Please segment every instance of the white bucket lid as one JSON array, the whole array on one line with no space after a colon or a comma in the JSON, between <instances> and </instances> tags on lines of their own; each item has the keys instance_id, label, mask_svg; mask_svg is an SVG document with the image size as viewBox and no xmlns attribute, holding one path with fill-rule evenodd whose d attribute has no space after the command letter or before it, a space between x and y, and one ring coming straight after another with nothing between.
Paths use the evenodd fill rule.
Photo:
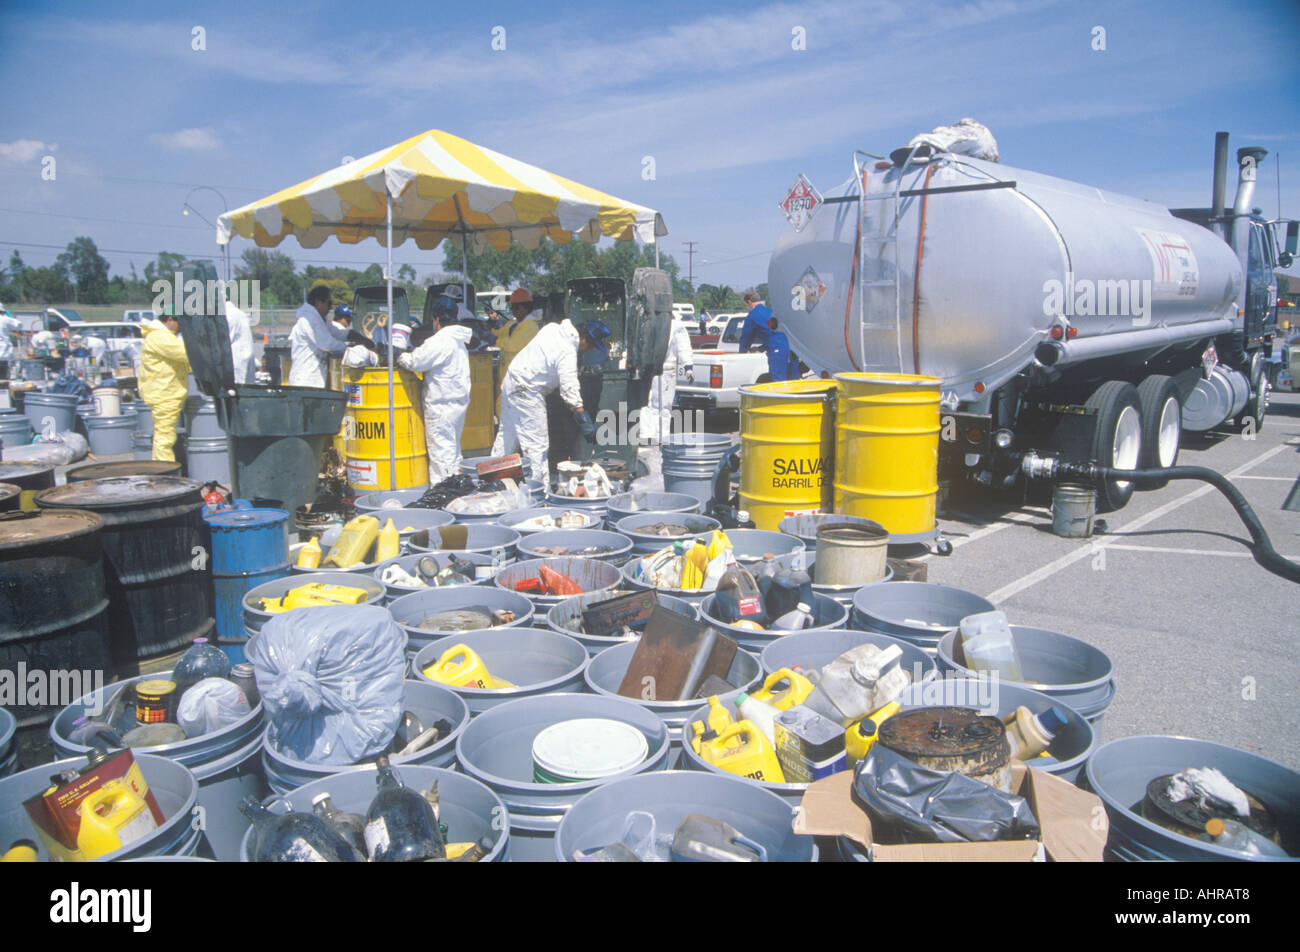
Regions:
<instances>
[{"instance_id":1,"label":"white bucket lid","mask_svg":"<svg viewBox=\"0 0 1300 952\"><path fill-rule=\"evenodd\" d=\"M649 744L641 731L632 725L621 721L603 718L579 718L556 723L542 730L534 739L532 753L536 765L551 774L581 780L602 778L634 768L645 760L649 752Z\"/></svg>"}]
</instances>

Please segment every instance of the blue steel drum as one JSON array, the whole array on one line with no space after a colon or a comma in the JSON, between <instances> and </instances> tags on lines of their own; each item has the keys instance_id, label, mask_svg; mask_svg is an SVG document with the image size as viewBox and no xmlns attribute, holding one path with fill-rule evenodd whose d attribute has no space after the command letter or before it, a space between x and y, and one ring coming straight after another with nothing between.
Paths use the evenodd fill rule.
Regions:
<instances>
[{"instance_id":1,"label":"blue steel drum","mask_svg":"<svg viewBox=\"0 0 1300 952\"><path fill-rule=\"evenodd\" d=\"M253 587L287 576L290 572L289 549L289 513L285 510L270 508L239 508L204 516L211 535L211 563L215 600L215 610L218 644L234 664L245 661L243 646L246 636L243 619L243 598Z\"/></svg>"}]
</instances>

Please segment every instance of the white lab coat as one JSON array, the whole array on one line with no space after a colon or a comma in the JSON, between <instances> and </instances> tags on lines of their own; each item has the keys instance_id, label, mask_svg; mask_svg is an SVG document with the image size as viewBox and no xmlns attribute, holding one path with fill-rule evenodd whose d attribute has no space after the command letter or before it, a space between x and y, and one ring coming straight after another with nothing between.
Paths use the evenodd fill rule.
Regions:
<instances>
[{"instance_id":1,"label":"white lab coat","mask_svg":"<svg viewBox=\"0 0 1300 952\"><path fill-rule=\"evenodd\" d=\"M429 481L431 485L458 474L462 455L460 443L470 398L471 378L467 347L473 335L469 327L457 324L443 327L412 352L403 354L397 358L398 367L421 373L423 378L423 412L429 468Z\"/></svg>"},{"instance_id":2,"label":"white lab coat","mask_svg":"<svg viewBox=\"0 0 1300 952\"><path fill-rule=\"evenodd\" d=\"M346 349L346 333L321 317L313 305L304 303L298 310L296 322L290 334L291 365L289 386L325 387L328 375L328 362L331 355L342 355Z\"/></svg>"},{"instance_id":3,"label":"white lab coat","mask_svg":"<svg viewBox=\"0 0 1300 952\"><path fill-rule=\"evenodd\" d=\"M6 314L0 314L0 361L7 361L13 359L15 347L11 336L22 329L22 322Z\"/></svg>"},{"instance_id":4,"label":"white lab coat","mask_svg":"<svg viewBox=\"0 0 1300 952\"><path fill-rule=\"evenodd\" d=\"M226 311L235 383L239 385L245 384L255 379L257 365L253 355L253 343L250 326L246 313L227 300Z\"/></svg>"},{"instance_id":5,"label":"white lab coat","mask_svg":"<svg viewBox=\"0 0 1300 952\"><path fill-rule=\"evenodd\" d=\"M493 448L494 457L520 451L529 464L534 478L546 479L549 440L545 396L558 388L562 401L574 410L583 405L577 372L577 350L581 335L567 318L561 322L545 325L512 361L502 385L500 425Z\"/></svg>"},{"instance_id":6,"label":"white lab coat","mask_svg":"<svg viewBox=\"0 0 1300 952\"><path fill-rule=\"evenodd\" d=\"M657 442L670 433L672 411L679 372L684 367L692 365L693 359L689 331L685 323L675 319L672 324L668 349L661 373L651 381L648 403L640 415L638 428L639 440Z\"/></svg>"}]
</instances>

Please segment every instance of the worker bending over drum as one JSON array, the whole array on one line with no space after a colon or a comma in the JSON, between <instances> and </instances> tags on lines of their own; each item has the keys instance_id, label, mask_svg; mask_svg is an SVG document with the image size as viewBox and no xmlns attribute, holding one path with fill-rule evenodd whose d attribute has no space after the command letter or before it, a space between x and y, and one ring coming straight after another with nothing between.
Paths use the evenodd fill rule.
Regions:
<instances>
[{"instance_id":1,"label":"worker bending over drum","mask_svg":"<svg viewBox=\"0 0 1300 952\"><path fill-rule=\"evenodd\" d=\"M466 321L473 319L470 313L449 297L443 296L436 301L431 310L433 321L432 332L409 353L403 353L395 360L399 368L423 374L423 416L431 486L458 473L461 460L461 438L470 399L471 377L467 347L474 333ZM413 344L421 338L418 331L412 340Z\"/></svg>"}]
</instances>

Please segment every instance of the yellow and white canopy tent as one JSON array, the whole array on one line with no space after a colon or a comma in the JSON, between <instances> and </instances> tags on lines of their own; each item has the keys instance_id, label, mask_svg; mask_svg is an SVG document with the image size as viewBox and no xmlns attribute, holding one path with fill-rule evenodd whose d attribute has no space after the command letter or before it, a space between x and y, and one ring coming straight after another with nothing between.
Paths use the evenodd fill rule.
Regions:
<instances>
[{"instance_id":1,"label":"yellow and white canopy tent","mask_svg":"<svg viewBox=\"0 0 1300 952\"><path fill-rule=\"evenodd\" d=\"M576 239L593 243L604 237L653 243L668 231L657 211L617 198L439 130L432 130L329 171L218 217L217 242L223 246L239 235L263 247L274 247L292 235L303 248L319 248L331 235L344 244L354 244L373 236L387 247L388 311L392 314L392 248L412 239L420 249L433 250L444 238L458 236L463 250L506 249L513 240L534 249L544 237L564 245ZM390 429L392 433L392 334L388 335Z\"/></svg>"}]
</instances>

